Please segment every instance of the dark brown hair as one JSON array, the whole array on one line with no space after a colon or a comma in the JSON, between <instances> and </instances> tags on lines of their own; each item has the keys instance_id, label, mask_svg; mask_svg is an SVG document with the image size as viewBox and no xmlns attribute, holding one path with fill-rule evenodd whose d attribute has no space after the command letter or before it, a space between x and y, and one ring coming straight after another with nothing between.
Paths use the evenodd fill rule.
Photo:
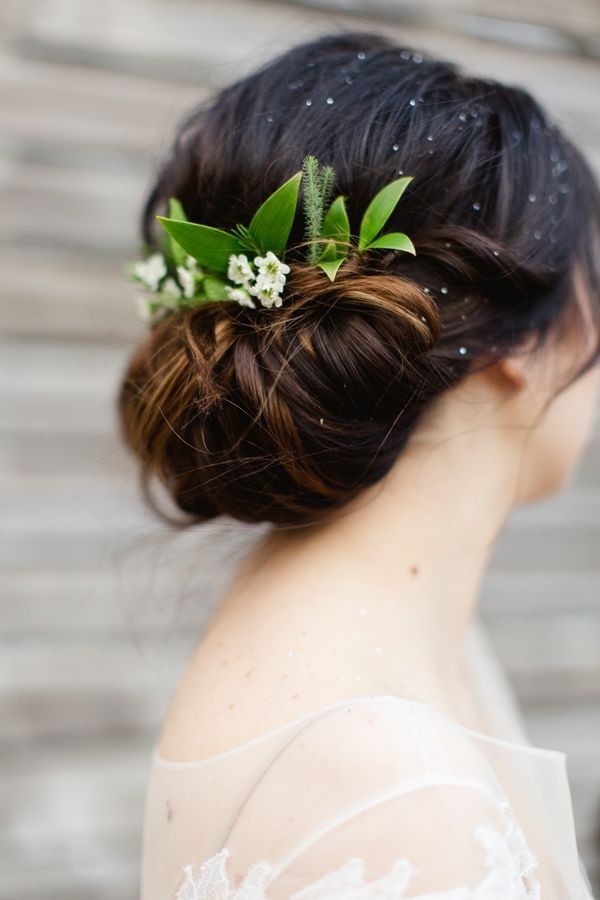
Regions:
<instances>
[{"instance_id":1,"label":"dark brown hair","mask_svg":"<svg viewBox=\"0 0 600 900\"><path fill-rule=\"evenodd\" d=\"M282 526L302 525L345 503L389 470L430 401L479 366L514 351L529 334L542 342L562 327L566 316L584 325L572 290L576 267L592 297L595 335L600 335L598 260L600 253L600 190L584 157L525 90L467 76L451 64L431 59L370 32L341 32L296 46L191 112L180 125L169 154L150 189L142 215L142 236L149 248L161 246L155 214L166 214L168 196L178 196L190 220L225 229L248 222L263 200L298 169L309 152L336 170L335 194L345 194L353 234L370 199L384 184L403 173L414 178L384 230L403 230L412 237L418 255L372 250L343 264L332 284L323 272L305 263L303 219L300 202L285 257L290 267L281 308L245 308L234 302L217 302L172 314L153 326L128 363L118 399L123 438L141 462L142 481L150 504L152 478L165 485L188 525L224 514L248 522L270 521ZM594 355L583 360L578 375L597 361L597 340Z\"/></svg>"}]
</instances>

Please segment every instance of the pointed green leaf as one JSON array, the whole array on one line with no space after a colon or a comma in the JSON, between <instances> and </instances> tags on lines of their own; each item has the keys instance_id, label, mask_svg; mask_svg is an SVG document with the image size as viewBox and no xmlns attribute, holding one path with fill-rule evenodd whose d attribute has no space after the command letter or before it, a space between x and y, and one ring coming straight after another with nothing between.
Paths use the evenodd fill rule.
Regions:
<instances>
[{"instance_id":1,"label":"pointed green leaf","mask_svg":"<svg viewBox=\"0 0 600 900\"><path fill-rule=\"evenodd\" d=\"M358 251L362 252L375 238L384 226L412 178L413 177L404 177L391 182L379 191L370 202L362 218L360 226Z\"/></svg>"},{"instance_id":2,"label":"pointed green leaf","mask_svg":"<svg viewBox=\"0 0 600 900\"><path fill-rule=\"evenodd\" d=\"M189 221L186 215L182 205L178 198L170 197L169 200L169 217L181 221Z\"/></svg>"},{"instance_id":3,"label":"pointed green leaf","mask_svg":"<svg viewBox=\"0 0 600 900\"><path fill-rule=\"evenodd\" d=\"M270 250L277 256L281 256L285 250L295 215L302 171L298 171L265 200L254 215L248 227L249 231L260 247L263 254Z\"/></svg>"},{"instance_id":4,"label":"pointed green leaf","mask_svg":"<svg viewBox=\"0 0 600 900\"><path fill-rule=\"evenodd\" d=\"M392 232L383 235L373 241L363 249L366 250L380 248L405 251L416 256L416 250L411 240L406 234L397 232Z\"/></svg>"},{"instance_id":5,"label":"pointed green leaf","mask_svg":"<svg viewBox=\"0 0 600 900\"><path fill-rule=\"evenodd\" d=\"M184 265L187 255L184 249L173 239L171 235L168 235L168 248L171 259L175 265ZM180 201L174 197L169 197L169 218L180 221L188 221L186 214Z\"/></svg>"},{"instance_id":6,"label":"pointed green leaf","mask_svg":"<svg viewBox=\"0 0 600 900\"><path fill-rule=\"evenodd\" d=\"M343 247L343 245L336 245L335 241L331 239L324 242L320 240L316 247L320 248L320 253L318 253L317 259L314 264L318 261L331 261L339 258L345 256L347 248Z\"/></svg>"},{"instance_id":7,"label":"pointed green leaf","mask_svg":"<svg viewBox=\"0 0 600 900\"><path fill-rule=\"evenodd\" d=\"M341 194L333 202L329 208L324 220L322 232L323 236L329 238L348 244L350 239L350 227L349 220L345 204L345 197Z\"/></svg>"},{"instance_id":8,"label":"pointed green leaf","mask_svg":"<svg viewBox=\"0 0 600 900\"><path fill-rule=\"evenodd\" d=\"M202 266L226 274L228 267L229 256L233 253L239 253L244 251L245 247L236 236L222 230L199 224L181 221L160 216L156 216L158 220L172 238L190 255Z\"/></svg>"},{"instance_id":9,"label":"pointed green leaf","mask_svg":"<svg viewBox=\"0 0 600 900\"><path fill-rule=\"evenodd\" d=\"M337 272L342 263L345 262L347 257L339 257L338 259L322 261L319 261L316 265L324 271L333 283Z\"/></svg>"}]
</instances>

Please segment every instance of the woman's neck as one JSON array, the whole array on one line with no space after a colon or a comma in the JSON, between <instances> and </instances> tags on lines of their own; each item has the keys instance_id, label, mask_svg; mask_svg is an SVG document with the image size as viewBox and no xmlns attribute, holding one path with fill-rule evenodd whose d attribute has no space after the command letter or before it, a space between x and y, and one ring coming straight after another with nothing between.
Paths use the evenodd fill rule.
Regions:
<instances>
[{"instance_id":1,"label":"woman's neck","mask_svg":"<svg viewBox=\"0 0 600 900\"><path fill-rule=\"evenodd\" d=\"M483 427L480 418L489 406L489 396L481 410L463 403L459 422L451 399L422 425L386 477L330 518L307 528L270 532L241 569L233 594L256 624L268 620L276 653L280 653L287 670L310 660L314 677L342 679L359 693L376 685L393 693L413 692L416 697L451 707L463 678L462 642L477 605L479 589L493 545L515 500L522 440L497 427ZM445 424L452 420L452 432Z\"/></svg>"}]
</instances>

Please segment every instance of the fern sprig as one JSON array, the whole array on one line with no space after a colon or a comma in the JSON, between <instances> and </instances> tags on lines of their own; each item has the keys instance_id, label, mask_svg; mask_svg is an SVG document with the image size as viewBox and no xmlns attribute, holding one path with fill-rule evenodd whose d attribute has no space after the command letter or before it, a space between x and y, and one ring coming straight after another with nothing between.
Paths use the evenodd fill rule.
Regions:
<instances>
[{"instance_id":1,"label":"fern sprig","mask_svg":"<svg viewBox=\"0 0 600 900\"><path fill-rule=\"evenodd\" d=\"M319 245L322 234L326 206L333 192L335 177L334 169L330 166L320 166L315 156L309 155L304 157L302 165L303 181L303 204L305 220L305 238L311 242L307 254L309 264L316 264L323 250L323 244Z\"/></svg>"},{"instance_id":2,"label":"fern sprig","mask_svg":"<svg viewBox=\"0 0 600 900\"><path fill-rule=\"evenodd\" d=\"M332 166L326 164L321 171L321 189L323 206L323 210L327 207L332 197L333 193L335 178L335 172Z\"/></svg>"}]
</instances>

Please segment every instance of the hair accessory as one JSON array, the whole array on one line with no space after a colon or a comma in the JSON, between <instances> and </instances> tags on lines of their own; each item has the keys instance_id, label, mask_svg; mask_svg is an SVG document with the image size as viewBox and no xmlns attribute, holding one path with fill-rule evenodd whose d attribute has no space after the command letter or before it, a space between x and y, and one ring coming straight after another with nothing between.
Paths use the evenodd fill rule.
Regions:
<instances>
[{"instance_id":1,"label":"hair accessory","mask_svg":"<svg viewBox=\"0 0 600 900\"><path fill-rule=\"evenodd\" d=\"M167 233L164 252L154 252L128 266L128 277L144 288L144 295L136 297L138 314L147 322L172 312L214 301L233 301L250 308L282 306L282 296L290 266L284 262L284 254L296 211L300 186L302 181L307 262L322 269L333 283L340 267L352 253L359 254L372 249L390 249L416 254L415 248L407 235L399 232L380 233L412 178L402 177L387 184L371 200L361 220L357 245L352 244L344 195L338 195L329 205L336 174L331 166L320 166L316 158L310 155L303 158L302 168L266 199L254 215L248 226L238 224L230 231L188 221L180 201L172 196L169 200L169 217L155 216Z\"/></svg>"}]
</instances>

